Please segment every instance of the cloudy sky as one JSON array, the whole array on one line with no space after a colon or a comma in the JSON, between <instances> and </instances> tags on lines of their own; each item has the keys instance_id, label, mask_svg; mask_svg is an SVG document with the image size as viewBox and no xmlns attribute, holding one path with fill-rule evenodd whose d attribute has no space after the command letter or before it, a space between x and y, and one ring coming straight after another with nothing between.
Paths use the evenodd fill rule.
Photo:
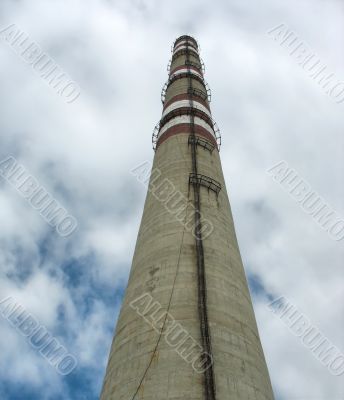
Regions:
<instances>
[{"instance_id":1,"label":"cloudy sky","mask_svg":"<svg viewBox=\"0 0 344 400\"><path fill-rule=\"evenodd\" d=\"M343 194L344 103L338 104L328 96L266 32L283 22L303 40L340 80L344 80L343 30L344 6L340 0L261 0L168 1L148 0L0 0L0 31L15 23L81 87L81 96L70 105L14 51L6 40L0 38L0 136L0 160L12 155L78 220L78 229L68 238L60 237L5 179L0 177L0 300L11 295L78 359L78 367L69 376L61 376L8 321L0 316L0 400L96 400L99 395L114 327L128 276L146 190L129 172L133 167L152 158L151 133L161 114L160 92L166 78L171 45L176 37L186 33L194 35L201 45L201 54L206 66L206 78L212 90L212 113L222 132L221 156L242 255L249 281L262 341L277 400L344 400L344 376L333 376L266 306L270 297L286 296L343 352L343 241L334 241L265 171L283 159L339 214L344 216Z\"/></svg>"}]
</instances>

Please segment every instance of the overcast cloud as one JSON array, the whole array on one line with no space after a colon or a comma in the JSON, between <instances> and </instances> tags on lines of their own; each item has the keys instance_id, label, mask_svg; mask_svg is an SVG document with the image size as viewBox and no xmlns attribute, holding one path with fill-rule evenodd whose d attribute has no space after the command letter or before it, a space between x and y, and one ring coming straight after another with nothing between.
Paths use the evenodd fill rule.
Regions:
<instances>
[{"instance_id":1,"label":"overcast cloud","mask_svg":"<svg viewBox=\"0 0 344 400\"><path fill-rule=\"evenodd\" d=\"M168 1L145 0L0 0L0 31L13 23L24 31L80 86L81 94L77 100L68 105L4 40L0 40L0 141L0 161L12 155L78 220L78 229L69 238L60 237L5 179L0 178L0 297L12 296L76 356L79 365L69 376L60 376L4 318L0 318L0 400L96 400L99 396L114 327L128 276L144 201L145 189L129 172L133 167L152 158L151 133L161 114L160 91L167 78L166 66L170 57L170 47L177 36L188 33L199 41L206 68L206 79L212 90L212 113L222 132L221 157L243 260L249 280L260 333L277 400L344 400L344 375L334 377L267 307L270 297L286 296L339 348L344 351L343 328L343 255L344 241L334 241L265 171L284 159L343 217L344 102L337 105L266 32L283 22L312 48L339 80L344 80L343 24L344 2L333 0L261 0Z\"/></svg>"}]
</instances>

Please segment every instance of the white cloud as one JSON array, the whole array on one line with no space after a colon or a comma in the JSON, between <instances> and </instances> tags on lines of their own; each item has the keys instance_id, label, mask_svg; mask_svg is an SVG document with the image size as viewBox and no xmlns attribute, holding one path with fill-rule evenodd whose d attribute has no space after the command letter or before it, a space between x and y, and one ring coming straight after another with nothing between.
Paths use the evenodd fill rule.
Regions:
<instances>
[{"instance_id":1,"label":"white cloud","mask_svg":"<svg viewBox=\"0 0 344 400\"><path fill-rule=\"evenodd\" d=\"M1 118L0 160L12 152L40 182L78 219L79 229L69 240L59 238L34 210L5 182L0 182L0 235L1 295L10 294L18 299L45 324L58 332L77 353L81 365L95 368L94 391L98 390L104 372L98 365L104 365L119 304L109 304L101 294L95 295L94 286L114 292L127 278L142 211L145 189L130 174L130 168L152 158L151 133L161 114L160 90L167 78L166 70L172 41L181 34L191 33L199 40L206 67L206 78L213 92L212 113L222 130L223 142L221 156L246 272L257 275L270 292L288 297L343 350L342 273L343 243L333 241L264 171L284 158L343 216L343 149L342 126L343 105L337 105L300 69L288 54L266 35L266 31L283 22L296 32L338 76L344 74L339 37L342 33L341 3L334 1L292 1L278 5L272 0L260 2L194 1L169 3L158 1L95 1L14 1L4 0L0 6L0 26L16 23L53 58L81 86L81 97L69 106L4 43L0 40ZM327 399L342 395L341 378L334 378L297 342L280 320L276 320L258 297L256 305L257 319L274 387L281 399L308 398ZM3 320L0 327L8 345L0 344L0 351L12 374L8 373L10 379L43 387L49 383L52 394L60 389L68 396L65 385ZM57 319L62 306L65 314L64 320Z\"/></svg>"}]
</instances>

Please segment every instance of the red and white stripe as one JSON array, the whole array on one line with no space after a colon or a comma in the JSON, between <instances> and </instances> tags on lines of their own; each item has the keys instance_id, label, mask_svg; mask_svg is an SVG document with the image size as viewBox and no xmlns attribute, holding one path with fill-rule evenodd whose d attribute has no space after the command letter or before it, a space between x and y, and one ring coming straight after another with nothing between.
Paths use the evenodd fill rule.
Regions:
<instances>
[{"instance_id":1,"label":"red and white stripe","mask_svg":"<svg viewBox=\"0 0 344 400\"><path fill-rule=\"evenodd\" d=\"M188 100L180 100L172 103L167 107L163 110L162 118L166 116L169 112L173 111L179 108L185 108L190 107L190 101ZM208 116L211 118L211 114L210 112L204 105L197 101L193 100L192 102L193 108L194 108L203 112Z\"/></svg>"},{"instance_id":2,"label":"red and white stripe","mask_svg":"<svg viewBox=\"0 0 344 400\"><path fill-rule=\"evenodd\" d=\"M183 68L176 70L174 71L176 72L171 73L170 78L170 79L177 75L184 73L191 73L198 76L199 77L203 79L203 75L198 71L195 69L188 69L187 67L183 67Z\"/></svg>"},{"instance_id":3,"label":"red and white stripe","mask_svg":"<svg viewBox=\"0 0 344 400\"><path fill-rule=\"evenodd\" d=\"M190 124L191 118L190 120L190 115L181 115L183 116L178 116L172 119L165 124L164 125L160 130L158 136L158 141L162 135L169 129L177 125L182 124ZM201 118L196 116L195 118L194 116L194 124L201 127L207 131L215 140L216 142L216 137L213 129L206 121Z\"/></svg>"},{"instance_id":4,"label":"red and white stripe","mask_svg":"<svg viewBox=\"0 0 344 400\"><path fill-rule=\"evenodd\" d=\"M186 93L182 93L184 94L179 94L174 96L169 100L165 102L164 107L163 109L165 110L168 106L176 101L183 100L190 100L190 95ZM192 98L194 102L195 101L196 101L204 106L210 111L210 108L208 103L204 100L198 97L194 98Z\"/></svg>"},{"instance_id":5,"label":"red and white stripe","mask_svg":"<svg viewBox=\"0 0 344 400\"><path fill-rule=\"evenodd\" d=\"M184 70L186 69L188 71L194 71L199 74L202 74L201 76L203 77L203 73L202 72L201 68L202 67L198 68L194 66L190 66L182 65L177 67L176 67L172 70L170 70L170 76L174 74L176 72L180 70Z\"/></svg>"},{"instance_id":6,"label":"red and white stripe","mask_svg":"<svg viewBox=\"0 0 344 400\"><path fill-rule=\"evenodd\" d=\"M184 46L188 45L188 47L193 47L197 52L198 50L198 49L196 45L191 41L187 41L186 40L178 42L174 48L174 50L178 49L182 46Z\"/></svg>"},{"instance_id":7,"label":"red and white stripe","mask_svg":"<svg viewBox=\"0 0 344 400\"><path fill-rule=\"evenodd\" d=\"M183 46L179 46L174 49L173 54L174 54L178 51L184 49L192 50L195 54L195 55L199 56L198 52L194 47L182 45Z\"/></svg>"}]
</instances>

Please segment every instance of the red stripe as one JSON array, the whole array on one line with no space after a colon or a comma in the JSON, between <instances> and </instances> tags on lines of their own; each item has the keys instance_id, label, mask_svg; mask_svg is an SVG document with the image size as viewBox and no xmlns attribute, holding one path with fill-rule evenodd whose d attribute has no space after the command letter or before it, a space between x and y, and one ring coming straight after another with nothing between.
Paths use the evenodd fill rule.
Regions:
<instances>
[{"instance_id":1,"label":"red stripe","mask_svg":"<svg viewBox=\"0 0 344 400\"><path fill-rule=\"evenodd\" d=\"M172 136L176 135L177 134L191 134L191 125L187 123L183 123L174 126L166 130L159 139L157 143L156 149L165 141ZM195 124L194 127L195 134L196 134L205 138L215 145L216 149L218 148L217 145L215 138L204 128L200 126Z\"/></svg>"},{"instance_id":2,"label":"red stripe","mask_svg":"<svg viewBox=\"0 0 344 400\"><path fill-rule=\"evenodd\" d=\"M190 100L190 95L186 94L180 94L171 98L169 101L165 102L163 109L164 111L168 106L177 101L184 100ZM201 98L197 97L192 98L199 103L203 105L211 112L209 104Z\"/></svg>"}]
</instances>

